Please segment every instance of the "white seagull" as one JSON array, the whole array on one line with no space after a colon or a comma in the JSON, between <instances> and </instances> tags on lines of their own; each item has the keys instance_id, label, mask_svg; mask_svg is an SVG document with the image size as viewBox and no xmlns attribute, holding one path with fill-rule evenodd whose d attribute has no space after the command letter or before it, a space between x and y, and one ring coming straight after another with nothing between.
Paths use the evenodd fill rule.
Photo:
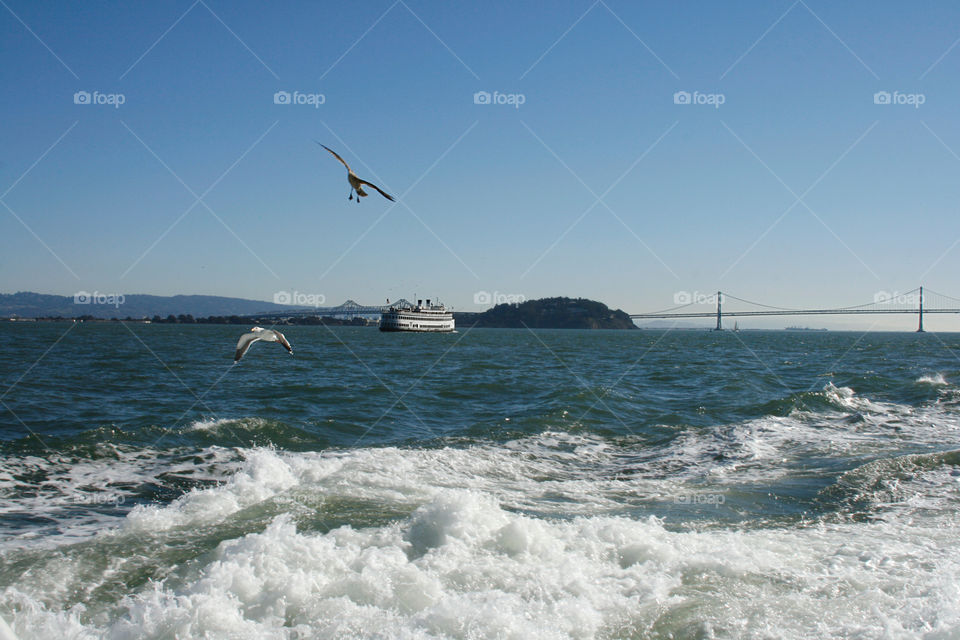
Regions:
<instances>
[{"instance_id":1,"label":"white seagull","mask_svg":"<svg viewBox=\"0 0 960 640\"><path fill-rule=\"evenodd\" d=\"M328 151L346 167L348 172L348 179L351 189L348 199L352 201L354 190L357 195L357 203L359 203L361 197L366 197L368 194L362 189L363 185L369 186L378 191L382 196L391 201L396 201L393 197L372 183L359 178L352 170L343 158L329 148L315 140L316 143Z\"/></svg>"},{"instance_id":2,"label":"white seagull","mask_svg":"<svg viewBox=\"0 0 960 640\"><path fill-rule=\"evenodd\" d=\"M250 332L243 334L240 338L238 342L235 354L235 363L239 361L254 342L262 340L269 342L279 342L292 355L293 351L291 346L283 334L278 331L266 329L257 326L252 328Z\"/></svg>"}]
</instances>

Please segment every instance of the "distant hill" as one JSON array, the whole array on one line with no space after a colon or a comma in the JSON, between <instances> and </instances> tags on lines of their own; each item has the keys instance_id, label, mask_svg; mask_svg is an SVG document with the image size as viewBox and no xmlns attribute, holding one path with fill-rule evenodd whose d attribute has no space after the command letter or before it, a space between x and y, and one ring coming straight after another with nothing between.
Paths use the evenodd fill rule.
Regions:
<instances>
[{"instance_id":1,"label":"distant hill","mask_svg":"<svg viewBox=\"0 0 960 640\"><path fill-rule=\"evenodd\" d=\"M458 326L470 326L494 328L524 328L605 329L633 329L637 328L627 313L620 310L611 310L603 303L581 298L575 299L563 297L556 297L528 301L517 304L500 304L482 313L455 313Z\"/></svg>"},{"instance_id":2,"label":"distant hill","mask_svg":"<svg viewBox=\"0 0 960 640\"><path fill-rule=\"evenodd\" d=\"M141 294L120 295L115 299L103 296L94 299L92 292L85 302L72 296L47 295L30 292L19 292L14 294L0 294L0 317L22 317L26 318L49 317L69 317L92 316L98 318L136 318L175 315L191 315L195 317L245 315L295 308L305 308L246 299L203 295L158 296Z\"/></svg>"}]
</instances>

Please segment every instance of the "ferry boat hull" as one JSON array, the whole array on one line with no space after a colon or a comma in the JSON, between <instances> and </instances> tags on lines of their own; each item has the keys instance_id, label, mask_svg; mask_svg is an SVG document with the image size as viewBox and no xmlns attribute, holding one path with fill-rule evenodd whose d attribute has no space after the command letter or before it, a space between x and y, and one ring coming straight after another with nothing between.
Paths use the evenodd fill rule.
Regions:
<instances>
[{"instance_id":1,"label":"ferry boat hull","mask_svg":"<svg viewBox=\"0 0 960 640\"><path fill-rule=\"evenodd\" d=\"M403 327L387 327L380 325L380 331L387 332L453 332L456 328L452 326L448 328L444 327L438 328L425 328L415 327L411 328Z\"/></svg>"}]
</instances>

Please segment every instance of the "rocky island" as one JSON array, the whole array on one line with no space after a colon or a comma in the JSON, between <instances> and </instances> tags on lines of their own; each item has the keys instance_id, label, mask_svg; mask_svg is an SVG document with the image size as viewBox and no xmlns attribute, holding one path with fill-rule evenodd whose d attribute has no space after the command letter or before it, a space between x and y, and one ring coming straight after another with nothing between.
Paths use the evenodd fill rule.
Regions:
<instances>
[{"instance_id":1,"label":"rocky island","mask_svg":"<svg viewBox=\"0 0 960 640\"><path fill-rule=\"evenodd\" d=\"M554 297L527 301L516 304L500 304L482 313L472 313L458 312L454 314L458 328L470 327L499 328L549 328L572 329L633 329L637 328L628 314L621 310L611 310L603 303L581 298Z\"/></svg>"}]
</instances>

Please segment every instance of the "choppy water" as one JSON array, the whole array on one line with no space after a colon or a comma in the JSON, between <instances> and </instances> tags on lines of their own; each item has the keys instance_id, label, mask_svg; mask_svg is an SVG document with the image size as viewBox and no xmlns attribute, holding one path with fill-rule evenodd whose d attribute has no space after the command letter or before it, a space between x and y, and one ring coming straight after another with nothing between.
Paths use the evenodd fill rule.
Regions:
<instances>
[{"instance_id":1,"label":"choppy water","mask_svg":"<svg viewBox=\"0 0 960 640\"><path fill-rule=\"evenodd\" d=\"M230 362L239 327L57 323L0 325L0 614L21 638L903 638L960 638L960 335L762 332L613 332L476 330L444 335L385 334L362 328L289 327L294 358L275 345L258 343L235 368Z\"/></svg>"}]
</instances>

